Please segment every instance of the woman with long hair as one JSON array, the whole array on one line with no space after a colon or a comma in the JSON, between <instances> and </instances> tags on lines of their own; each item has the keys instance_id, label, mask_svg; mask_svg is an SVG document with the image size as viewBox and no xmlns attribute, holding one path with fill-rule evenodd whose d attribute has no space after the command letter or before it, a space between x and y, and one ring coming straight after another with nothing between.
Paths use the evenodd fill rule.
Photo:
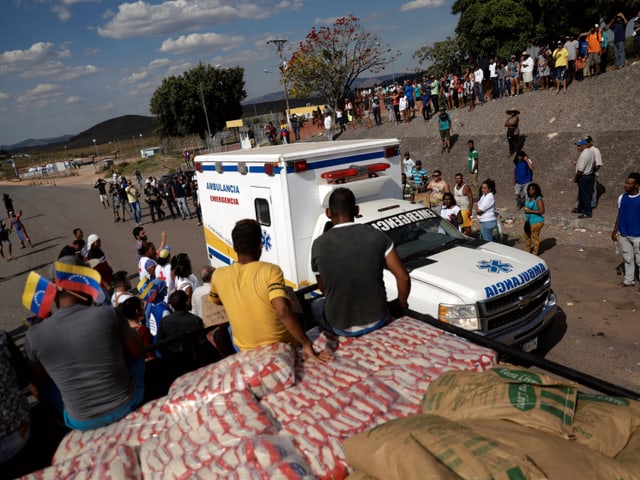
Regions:
<instances>
[{"instance_id":1,"label":"woman with long hair","mask_svg":"<svg viewBox=\"0 0 640 480\"><path fill-rule=\"evenodd\" d=\"M526 251L538 256L540 241L540 232L544 224L544 219L545 207L540 186L536 183L530 183L527 187L527 196L524 204L525 224L524 234L526 245Z\"/></svg>"}]
</instances>

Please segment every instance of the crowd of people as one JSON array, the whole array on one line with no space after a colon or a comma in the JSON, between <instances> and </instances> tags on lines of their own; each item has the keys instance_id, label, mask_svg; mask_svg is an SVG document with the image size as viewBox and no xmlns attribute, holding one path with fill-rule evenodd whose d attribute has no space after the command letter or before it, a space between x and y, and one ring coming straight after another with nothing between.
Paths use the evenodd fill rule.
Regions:
<instances>
[{"instance_id":1,"label":"crowd of people","mask_svg":"<svg viewBox=\"0 0 640 480\"><path fill-rule=\"evenodd\" d=\"M100 177L94 184L94 188L98 190L99 200L104 209L112 207L115 222L126 222L127 216L138 226L142 225L143 209L141 198L147 206L152 223L164 220L169 214L173 220L179 217L183 220L192 219L195 214L198 220L198 225L201 225L201 209L199 203L197 191L198 186L195 174L188 174L179 168L177 173L161 181L151 175L142 184L142 175L136 175L136 183L113 170L111 183ZM168 214L164 209L168 209Z\"/></svg>"}]
</instances>

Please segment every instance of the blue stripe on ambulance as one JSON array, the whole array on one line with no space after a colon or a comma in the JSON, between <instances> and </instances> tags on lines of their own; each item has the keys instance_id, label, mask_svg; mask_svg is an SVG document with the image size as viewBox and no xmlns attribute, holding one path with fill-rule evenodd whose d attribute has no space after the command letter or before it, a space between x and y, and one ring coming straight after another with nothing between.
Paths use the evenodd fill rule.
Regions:
<instances>
[{"instance_id":1,"label":"blue stripe on ambulance","mask_svg":"<svg viewBox=\"0 0 640 480\"><path fill-rule=\"evenodd\" d=\"M211 255L228 265L232 265L232 259L209 246L207 246L207 249L210 255Z\"/></svg>"},{"instance_id":2,"label":"blue stripe on ambulance","mask_svg":"<svg viewBox=\"0 0 640 480\"><path fill-rule=\"evenodd\" d=\"M356 162L384 158L384 151L380 152L374 152L355 155L347 157L335 158L311 163L307 163L306 171L344 165L350 165ZM264 174L265 170L263 165L258 166L248 166L248 173L259 173ZM230 165L226 164L222 166L223 172L238 172L238 165L234 164ZM216 171L216 167L215 164L206 164L202 163L202 171ZM287 173L294 173L295 170L293 165L287 167ZM278 175L281 171L282 167L274 167L273 172Z\"/></svg>"}]
</instances>

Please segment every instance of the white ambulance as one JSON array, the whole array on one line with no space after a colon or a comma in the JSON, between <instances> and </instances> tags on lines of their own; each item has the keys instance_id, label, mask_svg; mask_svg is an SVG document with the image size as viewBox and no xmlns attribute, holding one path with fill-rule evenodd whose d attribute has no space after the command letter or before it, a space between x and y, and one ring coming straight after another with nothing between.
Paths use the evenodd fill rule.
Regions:
<instances>
[{"instance_id":1,"label":"white ambulance","mask_svg":"<svg viewBox=\"0 0 640 480\"><path fill-rule=\"evenodd\" d=\"M263 241L262 260L278 264L283 270L287 284L295 290L314 284L315 279L309 263L312 241L326 230L329 221L325 213L331 191L343 186L353 190L360 208L360 214L356 221L373 225L391 237L411 276L410 309L512 345L521 345L526 351L537 348L538 336L552 321L557 308L547 265L540 258L502 244L465 237L452 225L424 206L402 200L400 142L396 139L363 140L301 143L203 155L195 159L199 192L208 257L214 267L232 264L237 258L232 247L231 232L238 219L254 218L262 225ZM389 301L397 296L395 279L386 271L385 279Z\"/></svg>"}]
</instances>

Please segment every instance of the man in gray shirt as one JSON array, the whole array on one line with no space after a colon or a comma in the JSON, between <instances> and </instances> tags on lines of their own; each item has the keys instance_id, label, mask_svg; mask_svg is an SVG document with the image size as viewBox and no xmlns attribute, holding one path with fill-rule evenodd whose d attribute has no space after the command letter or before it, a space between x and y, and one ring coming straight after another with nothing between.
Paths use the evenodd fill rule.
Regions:
<instances>
[{"instance_id":1,"label":"man in gray shirt","mask_svg":"<svg viewBox=\"0 0 640 480\"><path fill-rule=\"evenodd\" d=\"M325 298L311 303L315 321L324 329L340 335L353 336L363 334L381 327L389 321L386 293L383 278L383 271L386 266L396 278L398 295L397 302L401 308L407 308L407 301L410 289L410 281L408 273L388 236L379 230L369 225L354 223L355 216L359 213L354 194L347 188L338 188L330 196L327 216L331 219L332 227L312 243L312 268L318 282L319 288L325 293Z\"/></svg>"},{"instance_id":2,"label":"man in gray shirt","mask_svg":"<svg viewBox=\"0 0 640 480\"><path fill-rule=\"evenodd\" d=\"M142 403L144 392L144 366L141 341L121 314L111 307L92 307L93 299L81 286L78 290L67 284L63 289L59 285L56 300L57 310L51 317L28 330L25 342L25 352L32 365L32 384L40 399L51 404L61 413L68 427L80 430L87 430L110 424L124 417ZM77 280L82 277L83 269L92 270L77 257L70 256L57 259L56 269L61 263L66 272L70 266Z\"/></svg>"}]
</instances>

